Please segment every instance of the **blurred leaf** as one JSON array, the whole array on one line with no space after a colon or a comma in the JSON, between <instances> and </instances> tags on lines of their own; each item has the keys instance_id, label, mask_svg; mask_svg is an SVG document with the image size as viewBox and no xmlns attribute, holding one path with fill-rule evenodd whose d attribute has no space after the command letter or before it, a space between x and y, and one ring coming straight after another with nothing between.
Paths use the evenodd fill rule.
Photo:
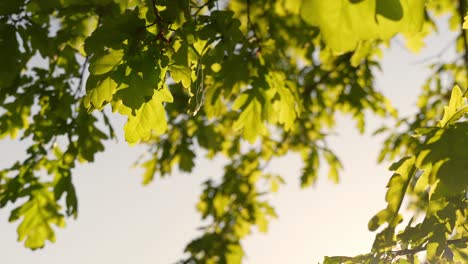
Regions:
<instances>
[{"instance_id":1,"label":"blurred leaf","mask_svg":"<svg viewBox=\"0 0 468 264\"><path fill-rule=\"evenodd\" d=\"M90 61L89 72L94 75L101 75L109 72L115 68L116 66L120 64L124 55L124 51L122 50L116 50L110 49L107 53L96 57L93 57Z\"/></svg>"},{"instance_id":2,"label":"blurred leaf","mask_svg":"<svg viewBox=\"0 0 468 264\"><path fill-rule=\"evenodd\" d=\"M25 246L32 249L36 249L44 247L46 239L52 242L55 242L55 233L51 226L53 224L59 227L64 227L65 224L63 216L57 213L58 206L55 202L53 194L44 189L39 189L32 192L30 199L21 206L13 210L8 221L15 221L21 218L23 219L18 227L18 240L20 241L25 240Z\"/></svg>"},{"instance_id":3,"label":"blurred leaf","mask_svg":"<svg viewBox=\"0 0 468 264\"><path fill-rule=\"evenodd\" d=\"M191 69L185 66L173 64L169 66L169 71L173 79L176 83L180 83L186 88L190 88L191 84L191 73L192 73Z\"/></svg>"},{"instance_id":4,"label":"blurred leaf","mask_svg":"<svg viewBox=\"0 0 468 264\"><path fill-rule=\"evenodd\" d=\"M419 31L422 25L424 18L424 0L406 1L390 0L392 1L370 0L353 1L345 0L330 1L310 0L304 0L301 10L301 17L308 23L319 27L328 46L337 53L341 53L354 50L356 49L359 42L364 40L387 39L400 32L409 34L413 34Z\"/></svg>"},{"instance_id":5,"label":"blurred leaf","mask_svg":"<svg viewBox=\"0 0 468 264\"><path fill-rule=\"evenodd\" d=\"M234 130L243 130L243 137L251 143L254 143L256 139L259 135L263 134L266 128L265 127L262 120L262 105L259 100L257 96L253 94L241 94L236 100L233 105L233 110L237 110L242 109L240 113L239 117L235 122L233 126Z\"/></svg>"}]
</instances>

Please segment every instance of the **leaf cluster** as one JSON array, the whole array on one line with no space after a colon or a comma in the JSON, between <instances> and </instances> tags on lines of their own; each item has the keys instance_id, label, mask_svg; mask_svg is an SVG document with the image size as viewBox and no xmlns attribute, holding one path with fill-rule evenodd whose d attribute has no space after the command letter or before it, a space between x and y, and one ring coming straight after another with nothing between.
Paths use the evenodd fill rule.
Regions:
<instances>
[{"instance_id":1,"label":"leaf cluster","mask_svg":"<svg viewBox=\"0 0 468 264\"><path fill-rule=\"evenodd\" d=\"M338 182L342 163L326 142L334 130L336 113L343 113L353 118L359 131L365 131L365 113L371 113L384 117L396 117L396 112L374 84L374 72L378 69L382 45L398 33L403 34L410 49L419 50L425 36L436 29L428 12L452 14L451 26L458 29L467 6L462 1L342 0L337 1L299 0L260 1L240 0L223 1L153 0L35 0L5 0L0 3L0 54L3 62L0 66L0 138L8 136L30 142L25 159L0 171L0 207L15 204L9 221L20 221L17 237L30 249L44 248L46 240L55 241L54 226L64 227L66 216L78 216L78 202L72 179L75 166L80 162L92 162L97 153L104 150L104 141L114 138L114 129L109 120L109 110L128 119L123 128L125 140L130 144L144 144L148 150L137 163L144 168L143 183L148 185L155 177L169 175L175 167L184 172L192 172L196 155L204 151L209 159L221 156L227 161L222 179L205 181L197 208L209 224L202 228L203 233L186 246L187 258L180 263L241 263L244 255L240 241L255 228L266 232L269 220L277 216L266 195L275 192L284 181L280 175L266 173L268 164L289 153L297 153L302 157L303 167L299 182L304 187L315 184L321 166L328 167L330 180ZM442 120L435 122L440 109L445 103L446 85L442 83L442 73L453 77L453 82L465 88L468 59L466 55L456 61L433 66L436 72L426 85L419 103L421 111L414 121L401 120L399 124L410 124L405 132L390 133L380 159L406 156L390 168L395 172L390 181L387 196L388 207L371 220L369 226L373 231L386 222L388 226L378 234L371 253L353 258L327 258L325 262L388 260L398 255L395 250L402 247L411 257L418 249L427 250L429 259L434 261L449 251L453 259L465 257L458 244L466 244L465 236L466 190L464 152L467 128L463 120L466 109L461 89L455 88ZM407 192L417 198L417 208L427 213L423 221L398 233L395 229L402 219L399 212ZM457 41L458 52L467 52L466 34L462 31ZM416 137L406 133L421 127Z\"/></svg>"}]
</instances>

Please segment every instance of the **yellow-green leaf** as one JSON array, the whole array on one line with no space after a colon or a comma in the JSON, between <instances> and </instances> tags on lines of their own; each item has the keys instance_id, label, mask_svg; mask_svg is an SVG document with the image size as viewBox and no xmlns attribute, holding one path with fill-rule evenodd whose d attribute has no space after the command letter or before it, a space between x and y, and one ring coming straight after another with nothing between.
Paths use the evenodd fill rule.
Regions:
<instances>
[{"instance_id":1,"label":"yellow-green leaf","mask_svg":"<svg viewBox=\"0 0 468 264\"><path fill-rule=\"evenodd\" d=\"M337 52L344 52L354 50L361 39L371 39L378 36L377 27L375 20L375 15L376 5L375 1L365 0L354 3L348 0L325 1L321 0L304 0L301 11L301 15L304 20L310 24L318 26L327 45Z\"/></svg>"},{"instance_id":2,"label":"yellow-green leaf","mask_svg":"<svg viewBox=\"0 0 468 264\"><path fill-rule=\"evenodd\" d=\"M455 86L452 91L451 96L449 103L449 105L444 107L444 114L442 118L438 123L439 126L442 127L446 126L451 118L454 116L458 109L464 105L464 100L463 95L461 89L457 86Z\"/></svg>"},{"instance_id":3,"label":"yellow-green leaf","mask_svg":"<svg viewBox=\"0 0 468 264\"><path fill-rule=\"evenodd\" d=\"M51 226L53 224L59 227L63 227L65 224L63 215L58 213L59 208L52 193L44 189L38 189L33 192L30 200L25 203L21 206L12 211L10 218L10 222L18 219L22 217L22 221L17 229L19 241L25 240L25 245L27 248L36 249L44 247L46 239L52 242L55 242L55 233Z\"/></svg>"},{"instance_id":4,"label":"yellow-green leaf","mask_svg":"<svg viewBox=\"0 0 468 264\"><path fill-rule=\"evenodd\" d=\"M242 94L234 103L233 108L235 110L239 110L242 106L246 105L235 122L233 126L234 130L239 130L243 129L243 138L253 144L259 135L263 134L266 128L262 119L262 105L256 97L256 96L246 94Z\"/></svg>"},{"instance_id":5,"label":"yellow-green leaf","mask_svg":"<svg viewBox=\"0 0 468 264\"><path fill-rule=\"evenodd\" d=\"M173 98L168 89L165 88L160 90L156 90L150 101L144 103L136 112L135 115L129 115L128 121L124 128L125 132L125 139L130 143L136 143L142 140L146 140L150 137L152 132L154 132L159 135L165 132L167 128L167 122L166 115L162 102L172 102Z\"/></svg>"},{"instance_id":6,"label":"yellow-green leaf","mask_svg":"<svg viewBox=\"0 0 468 264\"><path fill-rule=\"evenodd\" d=\"M89 72L94 75L99 75L107 73L114 69L117 65L119 65L123 58L124 54L123 50L116 50L110 49L107 54L102 55L98 57L91 59L89 68Z\"/></svg>"},{"instance_id":7,"label":"yellow-green leaf","mask_svg":"<svg viewBox=\"0 0 468 264\"><path fill-rule=\"evenodd\" d=\"M169 66L169 71L171 75L173 80L177 83L181 83L185 88L189 88L191 84L191 69L186 66L174 64Z\"/></svg>"},{"instance_id":8,"label":"yellow-green leaf","mask_svg":"<svg viewBox=\"0 0 468 264\"><path fill-rule=\"evenodd\" d=\"M107 103L111 101L114 94L118 86L118 85L111 77L107 77L102 80L95 80L96 77L91 75L88 79L87 84L87 88L88 92L83 102L85 107L88 108L93 107L97 109L102 109L105 105Z\"/></svg>"},{"instance_id":9,"label":"yellow-green leaf","mask_svg":"<svg viewBox=\"0 0 468 264\"><path fill-rule=\"evenodd\" d=\"M395 227L401 220L400 214L398 213L404 198L409 183L416 171L415 162L416 158L414 156L410 157L406 157L391 165L390 170L395 171L388 184L388 189L386 194L387 208L381 211L370 220L367 227L372 231L377 229L381 225L386 222L388 223L390 227Z\"/></svg>"},{"instance_id":10,"label":"yellow-green leaf","mask_svg":"<svg viewBox=\"0 0 468 264\"><path fill-rule=\"evenodd\" d=\"M331 49L337 53L341 53L354 50L360 41L365 40L382 39L386 39L390 38L397 33L413 34L419 31L424 20L424 0L404 0L400 1L392 0L387 1L369 0L354 1L344 0L329 1L317 0L304 0L301 12L302 18L309 24L318 26L326 43Z\"/></svg>"}]
</instances>

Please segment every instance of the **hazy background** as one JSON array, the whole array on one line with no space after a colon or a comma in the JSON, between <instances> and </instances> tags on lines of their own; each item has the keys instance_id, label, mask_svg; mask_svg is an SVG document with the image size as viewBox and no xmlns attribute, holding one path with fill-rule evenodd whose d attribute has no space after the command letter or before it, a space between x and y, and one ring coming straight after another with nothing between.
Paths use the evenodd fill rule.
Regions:
<instances>
[{"instance_id":1,"label":"hazy background","mask_svg":"<svg viewBox=\"0 0 468 264\"><path fill-rule=\"evenodd\" d=\"M119 142L108 142L104 153L98 154L95 163L82 165L74 170L74 180L79 200L79 216L77 220L68 219L66 229L56 229L57 243L48 243L45 249L34 251L27 250L17 239L16 229L18 222L8 223L10 207L0 210L0 256L3 264L45 264L66 263L70 264L99 263L126 264L173 263L182 257L185 245L198 234L196 229L201 223L200 216L194 208L201 190L200 183L212 176L217 177L222 174L222 163L214 161L207 161L199 154L196 168L192 174L175 173L171 177L160 179L156 177L153 183L145 187L141 185L141 170L132 168L133 163L144 149L140 147L129 147L123 140L122 129L125 119L114 114L113 122L118 134ZM299 189L299 173L302 166L299 158L293 155L271 164L268 169L281 174L288 183L270 198L280 218L271 223L267 234L254 233L243 242L246 253L245 263L253 264L272 263L315 263L323 260L323 256L352 255L369 252L375 234L367 231L367 221L384 206L385 187L391 173L387 171L388 163L377 165L376 161L382 142L382 138L371 137L372 131L384 124L382 119L374 117L368 118L366 134L361 135L356 131L354 121L347 117L338 117L337 126L338 135L330 138L330 144L346 167L337 186L329 182L325 171L320 175L318 184L308 189ZM427 46L418 56L408 52L399 39L392 40L392 48L386 51L382 62L383 72L377 74L376 87L388 96L402 115L413 114L421 85L429 73L421 59L429 58L439 53L453 38L453 34L442 32L428 39ZM24 143L3 139L0 143L0 168L5 168L16 160L24 158ZM454 52L452 47L442 58L432 58L438 60L452 57ZM445 29L447 22L443 20L440 25Z\"/></svg>"}]
</instances>

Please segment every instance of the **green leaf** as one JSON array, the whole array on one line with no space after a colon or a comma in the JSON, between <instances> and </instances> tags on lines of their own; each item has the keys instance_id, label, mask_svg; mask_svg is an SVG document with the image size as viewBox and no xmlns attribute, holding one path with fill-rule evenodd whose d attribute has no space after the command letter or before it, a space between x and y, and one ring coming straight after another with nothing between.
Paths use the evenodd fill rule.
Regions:
<instances>
[{"instance_id":1,"label":"green leaf","mask_svg":"<svg viewBox=\"0 0 468 264\"><path fill-rule=\"evenodd\" d=\"M226 264L240 264L242 263L242 259L244 255L244 253L241 246L237 244L230 244L227 249Z\"/></svg>"},{"instance_id":2,"label":"green leaf","mask_svg":"<svg viewBox=\"0 0 468 264\"><path fill-rule=\"evenodd\" d=\"M378 0L383 7L390 8L386 11L380 10L381 13L377 12L377 22L379 26L379 38L384 40L393 37L397 33L402 33L406 36L411 36L419 33L422 29L425 18L425 8L426 0L399 0L400 4L401 4L403 17L401 19L397 20L390 18L391 16L398 16L399 10L398 12L399 7L395 0ZM394 11L390 11L390 9L395 9Z\"/></svg>"},{"instance_id":3,"label":"green leaf","mask_svg":"<svg viewBox=\"0 0 468 264\"><path fill-rule=\"evenodd\" d=\"M95 75L101 75L109 72L112 70L121 63L122 59L124 55L124 51L119 49L120 50L109 49L106 54L95 57L94 57L90 60L89 73Z\"/></svg>"},{"instance_id":4,"label":"green leaf","mask_svg":"<svg viewBox=\"0 0 468 264\"><path fill-rule=\"evenodd\" d=\"M300 178L301 183L301 187L306 187L312 185L317 179L320 162L319 156L317 151L315 150L312 150L305 152L302 154L302 158L305 165L303 169L302 174Z\"/></svg>"},{"instance_id":5,"label":"green leaf","mask_svg":"<svg viewBox=\"0 0 468 264\"><path fill-rule=\"evenodd\" d=\"M372 43L373 42L367 41L360 41L358 44L358 45L351 58L351 65L355 67L356 67L360 64L362 60L368 56L371 51Z\"/></svg>"},{"instance_id":6,"label":"green leaf","mask_svg":"<svg viewBox=\"0 0 468 264\"><path fill-rule=\"evenodd\" d=\"M221 193L217 193L213 199L212 201L214 209L215 215L216 217L220 217L223 216L226 211L226 210L228 207L230 200L229 196L227 196Z\"/></svg>"},{"instance_id":7,"label":"green leaf","mask_svg":"<svg viewBox=\"0 0 468 264\"><path fill-rule=\"evenodd\" d=\"M111 77L107 77L103 79L91 75L87 81L87 94L83 100L85 108L93 108L101 110L107 103L111 102L113 95L117 89L118 85Z\"/></svg>"},{"instance_id":8,"label":"green leaf","mask_svg":"<svg viewBox=\"0 0 468 264\"><path fill-rule=\"evenodd\" d=\"M269 120L269 122L276 122L283 125L285 130L288 131L292 129L295 122L298 114L296 110L296 107L298 104L294 95L291 88L287 87L288 82L285 80L284 74L276 72L271 72L267 75L266 80L272 92L272 96L268 96L273 99L272 108L268 111L263 111L266 120ZM268 108L267 104L264 108Z\"/></svg>"},{"instance_id":9,"label":"green leaf","mask_svg":"<svg viewBox=\"0 0 468 264\"><path fill-rule=\"evenodd\" d=\"M13 82L18 76L22 65L19 61L20 57L19 44L16 37L16 31L14 27L10 25L1 23L0 26L0 49L1 53L0 74L0 89L10 86Z\"/></svg>"},{"instance_id":10,"label":"green leaf","mask_svg":"<svg viewBox=\"0 0 468 264\"><path fill-rule=\"evenodd\" d=\"M203 107L206 113L207 117L207 118L211 119L215 117L221 116L226 113L227 108L225 103L224 102L222 94L223 90L222 87L208 87L206 90L205 97L205 101L203 105Z\"/></svg>"},{"instance_id":11,"label":"green leaf","mask_svg":"<svg viewBox=\"0 0 468 264\"><path fill-rule=\"evenodd\" d=\"M36 249L44 247L46 239L52 242L55 242L55 233L51 226L53 224L60 227L65 227L64 217L58 213L59 207L56 203L52 193L43 188L33 191L29 200L21 206L13 210L9 220L10 222L22 218L22 221L17 230L18 234L18 240L20 241L25 240L25 246L32 249Z\"/></svg>"},{"instance_id":12,"label":"green leaf","mask_svg":"<svg viewBox=\"0 0 468 264\"><path fill-rule=\"evenodd\" d=\"M445 128L434 131L431 135L427 135L427 141L422 147L417 159L417 165L422 168L430 169L430 173L435 178L429 182L439 180L435 193L441 195L447 196L459 193L466 189L468 185L468 164L466 161L466 150L468 134L468 122L458 122L460 123L449 124Z\"/></svg>"},{"instance_id":13,"label":"green leaf","mask_svg":"<svg viewBox=\"0 0 468 264\"><path fill-rule=\"evenodd\" d=\"M71 174L71 170L66 170L62 168L59 168L55 176L59 178L53 190L55 199L57 201L61 199L62 195L66 193L66 197L65 199L66 203L67 215L69 216L73 215L76 218L78 214L78 202L74 186L72 182Z\"/></svg>"},{"instance_id":14,"label":"green leaf","mask_svg":"<svg viewBox=\"0 0 468 264\"><path fill-rule=\"evenodd\" d=\"M158 136L166 131L167 127L166 113L163 106L163 102L173 102L173 98L170 91L166 88L156 91L151 99L147 102L142 104L141 108L137 110L135 115L130 115L127 123L124 128L125 132L125 139L131 144L146 140L151 136L152 132L155 132Z\"/></svg>"},{"instance_id":15,"label":"green leaf","mask_svg":"<svg viewBox=\"0 0 468 264\"><path fill-rule=\"evenodd\" d=\"M334 183L338 183L339 181L339 169L342 169L342 165L341 163L335 155L330 151L325 151L324 153L324 157L328 164L329 168L328 178L334 182Z\"/></svg>"},{"instance_id":16,"label":"green leaf","mask_svg":"<svg viewBox=\"0 0 468 264\"><path fill-rule=\"evenodd\" d=\"M233 110L238 110L243 108L240 114L238 119L234 122L233 129L237 131L243 129L243 138L252 143L254 143L257 137L265 132L266 128L262 119L262 105L257 97L251 93L251 94L244 93L236 99L233 105Z\"/></svg>"},{"instance_id":17,"label":"green leaf","mask_svg":"<svg viewBox=\"0 0 468 264\"><path fill-rule=\"evenodd\" d=\"M180 83L186 88L190 88L191 84L191 74L192 72L190 68L186 67L187 66L173 64L169 66L169 71L173 79L176 83Z\"/></svg>"},{"instance_id":18,"label":"green leaf","mask_svg":"<svg viewBox=\"0 0 468 264\"><path fill-rule=\"evenodd\" d=\"M1 1L0 2L0 15L7 15L15 13L17 13L24 4L24 1L26 0L3 0Z\"/></svg>"},{"instance_id":19,"label":"green leaf","mask_svg":"<svg viewBox=\"0 0 468 264\"><path fill-rule=\"evenodd\" d=\"M301 10L301 17L308 23L319 27L326 43L331 49L338 53L341 53L354 50L360 41L364 40L387 39L400 32L402 33L413 34L420 30L424 19L424 0L405 0L401 1L387 0L364 0L358 1L340 0L332 1L310 0L304 0Z\"/></svg>"},{"instance_id":20,"label":"green leaf","mask_svg":"<svg viewBox=\"0 0 468 264\"><path fill-rule=\"evenodd\" d=\"M140 167L144 168L145 171L143 175L143 185L146 185L150 183L153 179L157 169L157 163L158 161L156 157L155 156L140 165L142 166Z\"/></svg>"},{"instance_id":21,"label":"green leaf","mask_svg":"<svg viewBox=\"0 0 468 264\"><path fill-rule=\"evenodd\" d=\"M98 128L96 126L97 119L85 111L83 107L82 110L79 114L75 121L77 127L75 132L78 137L77 143L78 149L78 156L81 161L94 161L95 154L99 152L104 150L103 140L107 139L107 135Z\"/></svg>"},{"instance_id":22,"label":"green leaf","mask_svg":"<svg viewBox=\"0 0 468 264\"><path fill-rule=\"evenodd\" d=\"M348 0L325 1L319 0L305 0L301 9L301 15L304 20L310 24L318 26L327 45L337 52L344 52L354 50L360 40L372 39L378 37L377 26L375 19L375 15L376 5L375 0L365 0L354 3Z\"/></svg>"},{"instance_id":23,"label":"green leaf","mask_svg":"<svg viewBox=\"0 0 468 264\"><path fill-rule=\"evenodd\" d=\"M161 67L160 62L155 58L151 57L151 54L143 54L147 56L132 57L132 64L125 67L119 67L116 71L112 73L112 78L121 85L115 94L113 100L121 103L121 107L115 107L115 104L113 103L114 110L118 110L122 114L129 115L129 111L133 115L135 115L135 111L141 107L146 102L152 98L156 90L161 88L166 85L164 84L167 67ZM164 93L160 95L164 96Z\"/></svg>"},{"instance_id":24,"label":"green leaf","mask_svg":"<svg viewBox=\"0 0 468 264\"><path fill-rule=\"evenodd\" d=\"M376 235L373 245L373 251L382 252L388 251L389 250L393 247L394 247L396 243L395 240L395 229L390 226L384 229Z\"/></svg>"},{"instance_id":25,"label":"green leaf","mask_svg":"<svg viewBox=\"0 0 468 264\"><path fill-rule=\"evenodd\" d=\"M394 227L401 221L401 217L398 212L399 211L408 187L410 181L416 171L415 162L416 158L413 156L411 157L406 157L391 165L390 170L395 171L388 184L388 189L386 194L387 208L381 211L370 220L368 226L369 230L374 231L385 222L389 223L389 227Z\"/></svg>"},{"instance_id":26,"label":"green leaf","mask_svg":"<svg viewBox=\"0 0 468 264\"><path fill-rule=\"evenodd\" d=\"M393 20L397 21L402 19L403 15L403 8L400 2L400 0L377 0L376 11L376 13L381 15L391 20Z\"/></svg>"},{"instance_id":27,"label":"green leaf","mask_svg":"<svg viewBox=\"0 0 468 264\"><path fill-rule=\"evenodd\" d=\"M461 90L458 86L455 86L452 91L449 103L449 105L444 107L444 113L442 118L438 123L439 126L442 127L446 126L452 119L453 116L455 116L460 107L464 106L465 100L463 94ZM455 121L454 119L452 122Z\"/></svg>"},{"instance_id":28,"label":"green leaf","mask_svg":"<svg viewBox=\"0 0 468 264\"><path fill-rule=\"evenodd\" d=\"M195 157L195 153L190 149L188 144L182 144L178 150L179 160L179 167L182 171L187 172L191 172L195 165L194 161Z\"/></svg>"}]
</instances>

